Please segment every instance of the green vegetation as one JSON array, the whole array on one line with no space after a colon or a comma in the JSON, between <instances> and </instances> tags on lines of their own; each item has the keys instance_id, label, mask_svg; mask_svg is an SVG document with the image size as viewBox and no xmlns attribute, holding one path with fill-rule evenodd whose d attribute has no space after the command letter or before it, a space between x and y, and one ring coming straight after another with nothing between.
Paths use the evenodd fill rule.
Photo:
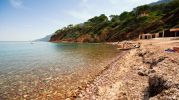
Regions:
<instances>
[{"instance_id":1,"label":"green vegetation","mask_svg":"<svg viewBox=\"0 0 179 100\"><path fill-rule=\"evenodd\" d=\"M172 0L171 2L154 5L155 4L149 5L144 5L133 9L133 11L129 12L124 12L119 15L111 15L109 20L107 16L103 14L99 16L96 16L81 24L73 25L69 25L65 27L62 29L57 30L53 36L52 36L50 41L57 41L64 40L76 42L87 42L94 42L115 41L119 41L129 39L134 39L138 37L138 36L141 32L146 33L153 33L162 31L164 28L167 29L179 26L179 0Z\"/></svg>"}]
</instances>

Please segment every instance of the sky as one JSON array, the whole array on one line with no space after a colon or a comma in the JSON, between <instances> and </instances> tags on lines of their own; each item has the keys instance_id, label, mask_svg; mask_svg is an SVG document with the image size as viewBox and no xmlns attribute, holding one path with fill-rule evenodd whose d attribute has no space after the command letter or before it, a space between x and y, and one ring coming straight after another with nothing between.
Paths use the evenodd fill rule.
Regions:
<instances>
[{"instance_id":1,"label":"sky","mask_svg":"<svg viewBox=\"0 0 179 100\"><path fill-rule=\"evenodd\" d=\"M118 15L124 11L130 11L134 8L140 5L149 4L149 3L159 1L157 0L0 0L0 41L29 41L41 38L47 35L52 34L57 30L66 26L65 25L82 23L95 16L99 16L101 14L106 14L107 16L114 15Z\"/></svg>"}]
</instances>

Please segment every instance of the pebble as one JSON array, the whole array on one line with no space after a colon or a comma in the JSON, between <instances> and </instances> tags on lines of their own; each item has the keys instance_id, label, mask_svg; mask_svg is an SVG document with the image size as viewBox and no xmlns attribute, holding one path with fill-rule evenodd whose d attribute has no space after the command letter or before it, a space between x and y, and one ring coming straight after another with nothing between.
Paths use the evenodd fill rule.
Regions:
<instances>
[{"instance_id":1,"label":"pebble","mask_svg":"<svg viewBox=\"0 0 179 100\"><path fill-rule=\"evenodd\" d=\"M28 97L28 95L23 95L24 98Z\"/></svg>"},{"instance_id":2,"label":"pebble","mask_svg":"<svg viewBox=\"0 0 179 100\"><path fill-rule=\"evenodd\" d=\"M57 94L57 91L56 91L52 94L55 95Z\"/></svg>"},{"instance_id":3,"label":"pebble","mask_svg":"<svg viewBox=\"0 0 179 100\"><path fill-rule=\"evenodd\" d=\"M65 100L72 100L70 98L66 98Z\"/></svg>"}]
</instances>

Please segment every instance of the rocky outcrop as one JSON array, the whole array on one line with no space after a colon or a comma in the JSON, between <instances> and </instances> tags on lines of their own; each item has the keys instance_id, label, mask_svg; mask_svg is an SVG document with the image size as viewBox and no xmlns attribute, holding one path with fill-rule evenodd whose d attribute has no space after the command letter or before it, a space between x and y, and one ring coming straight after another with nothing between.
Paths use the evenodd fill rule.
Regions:
<instances>
[{"instance_id":1,"label":"rocky outcrop","mask_svg":"<svg viewBox=\"0 0 179 100\"><path fill-rule=\"evenodd\" d=\"M87 34L85 35L83 35L77 38L76 41L77 42L93 42L95 40L90 36L92 35Z\"/></svg>"},{"instance_id":2,"label":"rocky outcrop","mask_svg":"<svg viewBox=\"0 0 179 100\"><path fill-rule=\"evenodd\" d=\"M160 100L158 99L167 100L177 100L178 97L179 99L179 94L177 86L178 82L179 82L178 79L179 74L178 71L179 66L177 62L174 63L171 59L174 59L179 61L178 58L174 58L179 55L177 54L170 54L163 52L161 52L155 48L151 48L153 49L143 50L142 50L138 53L142 58L143 63L149 67L147 68L141 68L139 69L143 71L139 71L138 73L139 75L148 77L148 86L145 88L147 89L145 94L147 94L147 97L144 98L146 99L150 98L152 100ZM176 90L178 91L173 91L173 89ZM140 75L139 73L140 72Z\"/></svg>"}]
</instances>

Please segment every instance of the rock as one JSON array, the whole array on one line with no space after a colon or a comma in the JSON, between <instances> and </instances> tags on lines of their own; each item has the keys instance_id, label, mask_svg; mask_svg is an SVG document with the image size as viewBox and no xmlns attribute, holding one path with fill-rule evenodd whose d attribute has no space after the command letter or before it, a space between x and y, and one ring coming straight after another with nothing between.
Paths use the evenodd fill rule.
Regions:
<instances>
[{"instance_id":1,"label":"rock","mask_svg":"<svg viewBox=\"0 0 179 100\"><path fill-rule=\"evenodd\" d=\"M27 98L29 96L27 95L23 95L24 98Z\"/></svg>"},{"instance_id":2,"label":"rock","mask_svg":"<svg viewBox=\"0 0 179 100\"><path fill-rule=\"evenodd\" d=\"M179 84L177 84L175 85L178 90L179 88Z\"/></svg>"},{"instance_id":3,"label":"rock","mask_svg":"<svg viewBox=\"0 0 179 100\"><path fill-rule=\"evenodd\" d=\"M164 90L166 90L170 88L171 86L171 82L170 82L166 80L162 77L160 76L156 76L157 75L148 78L150 79L148 80L149 84L148 90L149 94L149 97L151 97L155 96L159 94Z\"/></svg>"},{"instance_id":4,"label":"rock","mask_svg":"<svg viewBox=\"0 0 179 100\"><path fill-rule=\"evenodd\" d=\"M138 75L143 76L148 76L148 73L144 70L139 70L138 73Z\"/></svg>"},{"instance_id":5,"label":"rock","mask_svg":"<svg viewBox=\"0 0 179 100\"><path fill-rule=\"evenodd\" d=\"M72 100L70 98L66 98L65 100Z\"/></svg>"}]
</instances>

